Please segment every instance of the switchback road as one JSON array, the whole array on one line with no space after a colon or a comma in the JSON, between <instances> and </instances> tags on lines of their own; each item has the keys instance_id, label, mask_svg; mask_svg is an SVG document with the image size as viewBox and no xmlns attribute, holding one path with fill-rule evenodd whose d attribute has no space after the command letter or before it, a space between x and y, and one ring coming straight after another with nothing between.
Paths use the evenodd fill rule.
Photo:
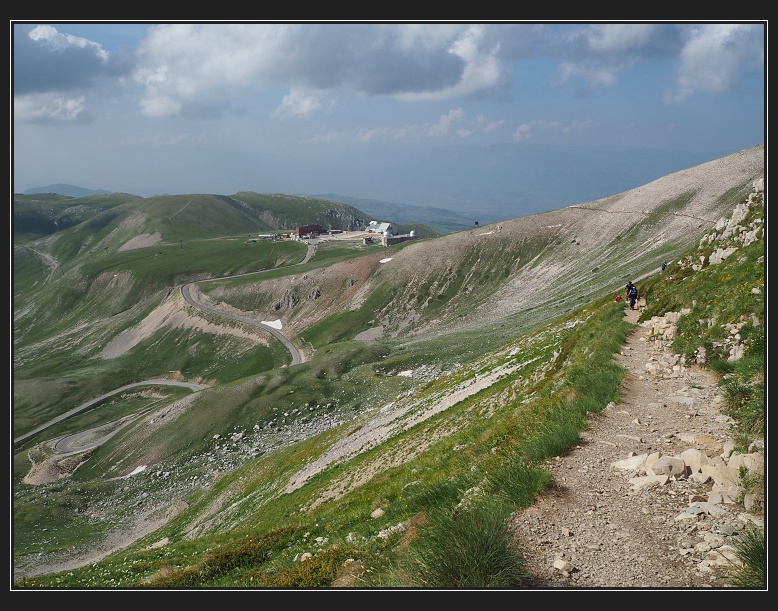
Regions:
<instances>
[{"instance_id":1,"label":"switchback road","mask_svg":"<svg viewBox=\"0 0 778 611\"><path fill-rule=\"evenodd\" d=\"M108 392L93 399L77 407L66 412L42 425L19 437L14 439L14 444L22 442L43 430L55 424L63 421L77 414L87 410L96 404L111 396L139 386L150 385L161 385L185 387L194 391L198 391L208 387L207 386L194 383L169 380L159 379L157 380L150 380L128 384Z\"/></svg>"},{"instance_id":2,"label":"switchback road","mask_svg":"<svg viewBox=\"0 0 778 611\"><path fill-rule=\"evenodd\" d=\"M13 440L15 445L25 441L40 432L79 413L86 411L106 398L132 388L145 385L163 385L187 387L194 391L202 390L208 386L193 383L159 379L159 380L152 379L147 381L132 383L110 391L66 412L44 424ZM192 282L181 286L181 292L186 302L196 308L214 313L220 316L258 327L269 332L284 345L291 355L292 365L302 363L300 353L290 340L274 327L256 321L249 318L224 312L201 303L193 299L190 294L190 287L196 282ZM63 439L57 445L58 451L66 451L72 441L79 436L83 436L87 432L81 432ZM299 264L308 262L315 252L315 245L308 243L305 257ZM100 443L111 436L107 435L101 438ZM241 276L252 274L241 274ZM226 278L218 278L222 280ZM99 445L95 443L91 445Z\"/></svg>"}]
</instances>

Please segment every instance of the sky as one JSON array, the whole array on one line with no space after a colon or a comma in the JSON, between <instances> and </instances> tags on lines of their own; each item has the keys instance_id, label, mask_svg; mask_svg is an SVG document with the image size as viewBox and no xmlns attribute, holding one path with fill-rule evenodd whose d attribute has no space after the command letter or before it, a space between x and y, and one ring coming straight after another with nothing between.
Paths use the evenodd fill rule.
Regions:
<instances>
[{"instance_id":1,"label":"sky","mask_svg":"<svg viewBox=\"0 0 778 611\"><path fill-rule=\"evenodd\" d=\"M510 218L619 193L665 175L763 143L766 139L766 21L720 22L11 22L12 168L13 193L59 183L147 197L165 194L211 193L229 195L241 192L339 195L463 211Z\"/></svg>"}]
</instances>

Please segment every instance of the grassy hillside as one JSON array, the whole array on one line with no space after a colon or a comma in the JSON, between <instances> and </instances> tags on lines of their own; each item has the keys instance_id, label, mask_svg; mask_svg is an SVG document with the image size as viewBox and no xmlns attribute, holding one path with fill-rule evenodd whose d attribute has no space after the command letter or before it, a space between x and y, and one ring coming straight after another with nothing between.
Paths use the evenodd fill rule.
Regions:
<instances>
[{"instance_id":1,"label":"grassy hillside","mask_svg":"<svg viewBox=\"0 0 778 611\"><path fill-rule=\"evenodd\" d=\"M160 526L122 551L87 566L27 579L19 587L328 587L346 558L357 558L370 568L374 586L417 585L402 570L409 544L433 536L453 507L468 507L473 489L485 492L459 522L475 529L480 542L501 545L500 526L513 508L526 506L548 482L541 462L575 444L589 414L616 400L622 373L611 360L629 331L612 293L669 260L675 282L641 281L653 308L689 309L676 350L693 358L701 340L711 366L726 372L745 435L759 436L763 386L758 374L764 339L764 264L763 207L745 206L765 168L761 147L604 200L444 236L386 247L333 241L318 245L310 262L300 265L306 250L300 243L250 242L229 234L241 211L214 195L118 205L105 223L85 224L14 248L14 439L97 395L131 382L163 378L201 382L209 387L196 392L159 385L126 392L39 433L14 448L14 564L56 566L78 556L86 558L135 522ZM207 278L199 290L213 308L261 321L276 320L307 358L295 367L273 339L251 327L184 304L177 289L182 283ZM122 420L127 424L98 447L60 455L52 445L64 436ZM520 571L509 549L498 563L473 576L473 587L514 585ZM732 321L737 321L747 358L728 362L723 347ZM739 253L714 266L697 263L740 235L754 235L752 243L735 242ZM740 231L724 236L716 223L739 206L748 208ZM162 238L151 246L122 250L123 245L158 232ZM315 553L315 562L294 562L303 551ZM208 224L202 218L218 205L219 213ZM63 476L44 478L43 466Z\"/></svg>"},{"instance_id":2,"label":"grassy hillside","mask_svg":"<svg viewBox=\"0 0 778 611\"><path fill-rule=\"evenodd\" d=\"M96 195L79 198L69 197L53 193L28 195L14 194L13 205L13 244L20 244L34 240L77 225L103 212L123 203L137 199L137 196L126 194Z\"/></svg>"},{"instance_id":3,"label":"grassy hillside","mask_svg":"<svg viewBox=\"0 0 778 611\"><path fill-rule=\"evenodd\" d=\"M168 242L206 237L272 231L293 231L297 226L317 224L326 229L356 230L362 228L376 218L342 202L304 196L242 192L230 196L201 194L157 196L143 199L129 194L92 195L83 197L70 197L53 193L27 195L15 194L13 202L13 232L15 244L23 244L68 229L91 219L92 224L82 227L90 233L94 230L107 227L116 228L119 221L152 233L162 232ZM399 234L415 230L420 237L435 237L437 233L422 223L412 221L395 225ZM115 208L125 203L131 204L111 213ZM109 249L110 243L100 245Z\"/></svg>"}]
</instances>

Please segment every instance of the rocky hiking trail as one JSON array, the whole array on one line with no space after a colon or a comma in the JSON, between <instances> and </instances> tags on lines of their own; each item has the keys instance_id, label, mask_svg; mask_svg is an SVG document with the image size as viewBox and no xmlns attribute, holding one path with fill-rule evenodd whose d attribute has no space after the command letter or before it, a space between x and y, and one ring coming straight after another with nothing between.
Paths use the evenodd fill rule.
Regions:
<instances>
[{"instance_id":1,"label":"rocky hiking trail","mask_svg":"<svg viewBox=\"0 0 778 611\"><path fill-rule=\"evenodd\" d=\"M639 310L625 309L626 319L636 325L616 359L627 371L620 390L621 400L592 415L577 447L547 464L555 482L532 506L515 514L510 525L522 552L529 579L522 582L525 588L725 588L737 564L733 546L735 536L747 527L759 527L764 533L762 501L735 502L741 497L737 479L740 463L752 469L764 469L764 453L729 456L733 446L730 418L719 413L724 401L712 372L682 365L668 346L675 330L672 313L638 324Z\"/></svg>"}]
</instances>

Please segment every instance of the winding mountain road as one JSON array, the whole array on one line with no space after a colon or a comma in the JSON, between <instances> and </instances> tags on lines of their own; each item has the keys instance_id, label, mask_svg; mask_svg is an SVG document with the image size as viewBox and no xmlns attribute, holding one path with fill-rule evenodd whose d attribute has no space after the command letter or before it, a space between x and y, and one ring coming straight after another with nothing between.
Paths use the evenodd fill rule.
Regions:
<instances>
[{"instance_id":1,"label":"winding mountain road","mask_svg":"<svg viewBox=\"0 0 778 611\"><path fill-rule=\"evenodd\" d=\"M135 387L151 385L163 385L185 387L195 392L208 387L200 384L161 379L153 379L145 381L128 384L108 392L86 402L64 413L19 437L14 439L14 445L23 442L44 430L75 415L85 411L109 397ZM302 360L299 352L292 342L277 329L269 325L241 316L222 311L197 301L190 295L190 287L199 282L191 282L181 286L181 292L184 299L189 305L202 310L214 313L220 316L258 327L267 331L282 343L291 354L291 365L300 364ZM57 442L55 449L61 452L73 451L71 447L74 441L99 429L114 426L114 430L110 433L91 443L88 447L93 447L105 441L118 431L113 422L66 437ZM308 243L305 257L298 265L308 262L315 253L315 245ZM242 274L218 279L218 280L256 274L261 272L252 272L248 274Z\"/></svg>"},{"instance_id":2,"label":"winding mountain road","mask_svg":"<svg viewBox=\"0 0 778 611\"><path fill-rule=\"evenodd\" d=\"M14 444L22 442L43 430L55 424L63 421L77 414L85 411L98 403L111 396L139 386L156 385L161 385L185 387L195 391L201 390L208 387L200 384L161 379L150 380L128 384L108 392L86 402L81 405L62 414L42 425L21 436L14 439Z\"/></svg>"},{"instance_id":3,"label":"winding mountain road","mask_svg":"<svg viewBox=\"0 0 778 611\"><path fill-rule=\"evenodd\" d=\"M181 292L184 299L188 304L201 310L211 312L223 317L261 328L271 334L283 344L290 353L292 365L299 364L303 361L299 352L292 342L277 329L271 326L246 317L233 314L217 309L197 301L192 296L190 290L192 285L210 281L223 280L230 278L234 278L263 273L263 271L254 272L221 278L191 282L186 284L181 287ZM306 254L302 261L296 265L300 265L309 261L315 253L315 245L311 243L307 243L307 249Z\"/></svg>"},{"instance_id":4,"label":"winding mountain road","mask_svg":"<svg viewBox=\"0 0 778 611\"><path fill-rule=\"evenodd\" d=\"M299 352L292 342L278 330L271 326L246 317L225 312L197 301L190 295L190 287L197 282L193 282L185 284L181 288L181 292L184 299L188 304L201 310L211 312L223 317L258 327L269 332L281 342L287 349L291 355L292 365L301 363L301 357Z\"/></svg>"}]
</instances>

